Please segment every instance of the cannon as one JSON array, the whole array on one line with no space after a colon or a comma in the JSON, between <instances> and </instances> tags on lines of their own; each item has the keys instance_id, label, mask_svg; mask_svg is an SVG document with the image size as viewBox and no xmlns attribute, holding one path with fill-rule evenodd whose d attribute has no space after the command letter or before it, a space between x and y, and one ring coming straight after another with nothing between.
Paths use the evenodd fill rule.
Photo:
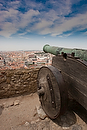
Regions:
<instances>
[{"instance_id":1,"label":"cannon","mask_svg":"<svg viewBox=\"0 0 87 130\"><path fill-rule=\"evenodd\" d=\"M42 66L39 70L37 80L37 90L42 107L45 112L51 119L55 119L59 116L63 114L67 109L68 102L69 96L71 97L84 107L87 111L87 50L77 49L75 49L61 48L48 45L46 45L43 47L43 51L47 53L50 53L54 55L52 59L52 65L46 66Z\"/></svg>"}]
</instances>

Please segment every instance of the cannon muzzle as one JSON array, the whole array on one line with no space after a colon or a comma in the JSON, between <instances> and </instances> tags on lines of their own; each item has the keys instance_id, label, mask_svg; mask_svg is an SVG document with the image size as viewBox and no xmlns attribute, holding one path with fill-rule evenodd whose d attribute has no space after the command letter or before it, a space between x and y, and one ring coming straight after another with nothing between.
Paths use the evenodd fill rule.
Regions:
<instances>
[{"instance_id":1,"label":"cannon muzzle","mask_svg":"<svg viewBox=\"0 0 87 130\"><path fill-rule=\"evenodd\" d=\"M47 44L47 46L46 44L43 48L43 51L47 53L50 53L57 56L59 54L66 53L67 54L71 54L76 57L78 57L83 60L87 61L87 50L82 49L78 49L74 48L75 49L63 48L59 47L51 46Z\"/></svg>"}]
</instances>

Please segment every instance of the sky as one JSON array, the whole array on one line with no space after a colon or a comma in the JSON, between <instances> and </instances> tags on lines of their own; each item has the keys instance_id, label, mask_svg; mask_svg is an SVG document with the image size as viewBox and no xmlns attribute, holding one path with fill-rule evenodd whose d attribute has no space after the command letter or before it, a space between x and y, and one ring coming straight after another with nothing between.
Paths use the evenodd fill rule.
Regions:
<instances>
[{"instance_id":1,"label":"sky","mask_svg":"<svg viewBox=\"0 0 87 130\"><path fill-rule=\"evenodd\" d=\"M0 51L8 51L27 50L42 50L44 45L47 44L54 46L69 48L74 48L87 49L87 0L0 0Z\"/></svg>"}]
</instances>

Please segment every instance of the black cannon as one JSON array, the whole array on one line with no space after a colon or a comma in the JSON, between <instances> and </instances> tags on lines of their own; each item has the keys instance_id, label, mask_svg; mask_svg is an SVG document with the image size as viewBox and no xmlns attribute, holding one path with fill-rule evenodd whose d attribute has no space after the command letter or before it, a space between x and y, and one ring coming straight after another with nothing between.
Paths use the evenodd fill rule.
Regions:
<instances>
[{"instance_id":1,"label":"black cannon","mask_svg":"<svg viewBox=\"0 0 87 130\"><path fill-rule=\"evenodd\" d=\"M87 50L75 49L70 49L54 47L47 45L46 44L43 48L43 50L47 53L51 53L55 55L57 55L52 58L52 65L50 66L44 66L39 69L37 83L38 89L38 93L41 104L43 109L48 116L52 119L54 119L65 112L67 108L67 100L69 96L76 100L79 103L87 110Z\"/></svg>"}]
</instances>

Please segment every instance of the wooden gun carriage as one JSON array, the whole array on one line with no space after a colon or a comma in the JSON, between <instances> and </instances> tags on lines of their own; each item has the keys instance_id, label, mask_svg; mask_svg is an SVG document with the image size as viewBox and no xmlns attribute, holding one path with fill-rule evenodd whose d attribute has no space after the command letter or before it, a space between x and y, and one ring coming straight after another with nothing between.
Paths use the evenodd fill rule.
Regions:
<instances>
[{"instance_id":1,"label":"wooden gun carriage","mask_svg":"<svg viewBox=\"0 0 87 130\"><path fill-rule=\"evenodd\" d=\"M44 66L39 69L37 82L38 86L38 93L41 104L43 109L48 116L52 119L54 119L65 112L67 107L67 100L69 95L79 103L87 110L87 50L76 49L72 49L62 48L46 45L43 48L43 49L46 53L50 53L55 55L57 55L52 58L52 65L50 66Z\"/></svg>"}]
</instances>

